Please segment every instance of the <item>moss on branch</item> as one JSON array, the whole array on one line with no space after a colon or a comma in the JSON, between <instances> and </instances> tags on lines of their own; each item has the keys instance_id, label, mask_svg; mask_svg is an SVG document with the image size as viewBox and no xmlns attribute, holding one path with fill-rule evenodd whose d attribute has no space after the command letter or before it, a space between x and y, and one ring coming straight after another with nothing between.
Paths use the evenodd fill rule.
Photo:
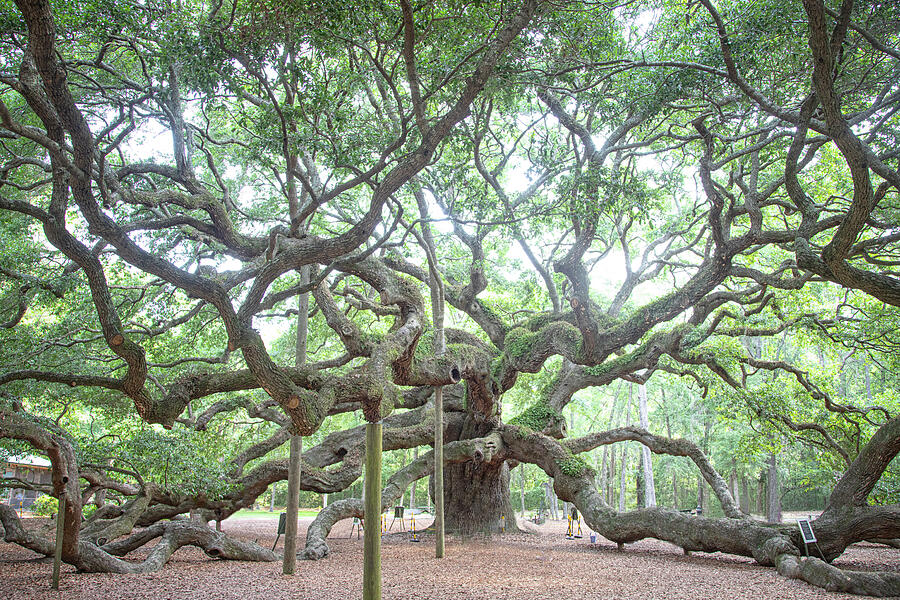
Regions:
<instances>
[{"instance_id":1,"label":"moss on branch","mask_svg":"<svg viewBox=\"0 0 900 600\"><path fill-rule=\"evenodd\" d=\"M554 410L551 406L544 401L534 404L517 416L510 420L510 424L536 431L542 431L550 424L562 419L562 415Z\"/></svg>"},{"instance_id":2,"label":"moss on branch","mask_svg":"<svg viewBox=\"0 0 900 600\"><path fill-rule=\"evenodd\" d=\"M562 473L570 477L580 477L588 473L593 474L593 470L581 456L574 454L562 460L558 460L557 463Z\"/></svg>"}]
</instances>

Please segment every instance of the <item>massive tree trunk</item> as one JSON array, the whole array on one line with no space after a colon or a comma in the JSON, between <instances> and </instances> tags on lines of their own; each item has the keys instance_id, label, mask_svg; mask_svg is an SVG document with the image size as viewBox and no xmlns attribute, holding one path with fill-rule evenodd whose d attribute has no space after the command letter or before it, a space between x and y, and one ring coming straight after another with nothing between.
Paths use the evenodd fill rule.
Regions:
<instances>
[{"instance_id":1,"label":"massive tree trunk","mask_svg":"<svg viewBox=\"0 0 900 600\"><path fill-rule=\"evenodd\" d=\"M333 525L342 519L353 517L366 518L362 500L351 498L335 502L319 513L308 529L306 545L302 555L304 559L316 560L326 557L330 552L326 539ZM484 438L450 442L445 445L445 459L449 467L459 463L492 463L494 459L502 454L502 438L498 433L494 432ZM383 488L381 498L382 510L394 505L402 492L414 481L432 474L434 470L434 451L429 451L411 462L391 476Z\"/></svg>"},{"instance_id":2,"label":"massive tree trunk","mask_svg":"<svg viewBox=\"0 0 900 600\"><path fill-rule=\"evenodd\" d=\"M499 532L501 523L501 516L505 517L509 528L515 528L514 512L510 500L510 479L509 468L502 456L496 456L491 460L477 460L446 464L444 472L445 527L447 531L464 535ZM457 438L461 442L484 437L492 432L494 423L470 413L466 416Z\"/></svg>"},{"instance_id":3,"label":"massive tree trunk","mask_svg":"<svg viewBox=\"0 0 900 600\"><path fill-rule=\"evenodd\" d=\"M515 522L508 517L513 513L509 498L509 470L505 461L498 460L491 463L466 462L447 466L445 470L445 514L447 531L464 535L499 532L501 517L507 517L507 528Z\"/></svg>"}]
</instances>

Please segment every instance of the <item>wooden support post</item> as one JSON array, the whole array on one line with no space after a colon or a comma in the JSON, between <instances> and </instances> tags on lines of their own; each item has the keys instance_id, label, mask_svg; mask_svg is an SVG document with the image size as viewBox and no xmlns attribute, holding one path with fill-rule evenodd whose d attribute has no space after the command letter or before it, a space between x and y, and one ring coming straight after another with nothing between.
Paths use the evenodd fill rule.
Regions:
<instances>
[{"instance_id":1,"label":"wooden support post","mask_svg":"<svg viewBox=\"0 0 900 600\"><path fill-rule=\"evenodd\" d=\"M283 564L283 575L293 575L296 567L297 539L298 527L300 482L302 449L302 436L295 435L290 438L290 452L288 482L288 497L286 509L285 538Z\"/></svg>"},{"instance_id":2,"label":"wooden support post","mask_svg":"<svg viewBox=\"0 0 900 600\"><path fill-rule=\"evenodd\" d=\"M444 497L443 458L443 396L441 387L437 387L434 394L435 404L434 475L434 495L435 517L434 521L435 537L435 558L443 558L445 551Z\"/></svg>"},{"instance_id":3,"label":"wooden support post","mask_svg":"<svg viewBox=\"0 0 900 600\"><path fill-rule=\"evenodd\" d=\"M288 494L286 510L286 518L285 539L283 563L283 574L294 575L296 564L296 560L302 451L302 436L293 434L290 441L290 452L288 482ZM295 344L295 366L299 367L306 363L308 327L309 296L308 292L301 294L298 298L298 311L297 328ZM301 285L309 284L310 272L310 265L306 265L301 268L300 279ZM291 408L299 407L299 397L293 396L291 400ZM296 405L292 402L296 397Z\"/></svg>"},{"instance_id":4,"label":"wooden support post","mask_svg":"<svg viewBox=\"0 0 900 600\"><path fill-rule=\"evenodd\" d=\"M381 600L381 532L378 527L379 517L382 511L381 502L382 492L381 488L382 438L382 423L366 423L365 497L365 519L367 525L364 532L363 600Z\"/></svg>"},{"instance_id":5,"label":"wooden support post","mask_svg":"<svg viewBox=\"0 0 900 600\"><path fill-rule=\"evenodd\" d=\"M53 567L51 588L58 591L64 532L64 525L66 509L66 499L65 490L59 495L56 532L56 542Z\"/></svg>"}]
</instances>

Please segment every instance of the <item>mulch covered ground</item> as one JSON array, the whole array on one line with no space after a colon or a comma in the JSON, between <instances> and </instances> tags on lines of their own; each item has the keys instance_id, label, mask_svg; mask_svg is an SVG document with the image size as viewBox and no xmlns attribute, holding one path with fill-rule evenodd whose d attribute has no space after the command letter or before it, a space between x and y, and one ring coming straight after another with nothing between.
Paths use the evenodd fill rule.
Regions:
<instances>
[{"instance_id":1,"label":"mulch covered ground","mask_svg":"<svg viewBox=\"0 0 900 600\"><path fill-rule=\"evenodd\" d=\"M773 569L760 567L745 559L717 554L684 556L681 550L664 542L644 541L629 545L624 553L618 552L614 544L602 538L590 545L586 529L584 539L564 540L565 522L547 522L531 534L519 533L460 539L449 536L444 560L434 559L433 537L426 537L422 543L410 543L406 534L391 533L383 538L383 595L385 599L575 600L601 598L681 599L838 599L859 597L831 593L779 577ZM59 593L49 589L53 563L15 545L0 542L0 599L126 600L131 599L326 600L361 598L362 540L348 538L351 522L339 522L328 541L333 553L323 561L299 561L295 577L281 574L281 563L248 563L210 560L197 548L181 548L161 572L144 575L78 574L65 564ZM835 564L846 568L900 571L900 550L860 543L850 548ZM226 532L271 547L275 539L275 521L264 519L232 519L222 523ZM304 519L302 526L305 540L305 528L312 519Z\"/></svg>"}]
</instances>

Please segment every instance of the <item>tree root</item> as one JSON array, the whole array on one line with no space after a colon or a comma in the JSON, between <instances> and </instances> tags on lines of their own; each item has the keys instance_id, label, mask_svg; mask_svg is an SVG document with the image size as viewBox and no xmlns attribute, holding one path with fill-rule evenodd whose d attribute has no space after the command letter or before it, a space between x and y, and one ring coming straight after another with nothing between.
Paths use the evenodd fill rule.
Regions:
<instances>
[{"instance_id":1,"label":"tree root","mask_svg":"<svg viewBox=\"0 0 900 600\"><path fill-rule=\"evenodd\" d=\"M838 568L818 558L812 557L802 559L792 555L778 557L777 569L780 574L786 577L799 579L817 587L830 591L878 597L893 597L900 596L900 573L888 572L867 572L844 570Z\"/></svg>"},{"instance_id":2,"label":"tree root","mask_svg":"<svg viewBox=\"0 0 900 600\"><path fill-rule=\"evenodd\" d=\"M80 532L80 540L89 541L101 546L107 542L129 534L133 529L136 522L149 506L151 496L146 490L142 489L139 495L130 501L123 507L117 507L120 513L114 518L105 518L101 517L92 519L85 523Z\"/></svg>"},{"instance_id":3,"label":"tree root","mask_svg":"<svg viewBox=\"0 0 900 600\"><path fill-rule=\"evenodd\" d=\"M160 570L177 550L183 546L190 545L201 548L210 558L270 562L278 559L275 553L254 543L233 539L202 524L186 521L160 523L120 541L110 543L100 547L89 541L79 541L77 557L65 561L83 572L126 573L147 573ZM53 541L25 530L14 510L9 507L0 505L0 520L3 524L5 541L13 543L47 556L52 556L54 552ZM135 563L122 560L118 558L156 538L161 539L142 563Z\"/></svg>"},{"instance_id":4,"label":"tree root","mask_svg":"<svg viewBox=\"0 0 900 600\"><path fill-rule=\"evenodd\" d=\"M183 546L192 545L201 548L209 557L219 559L272 562L278 559L275 553L254 543L233 539L202 524L186 521L159 523L148 535L143 532L136 534L138 540L109 544L101 548L88 543L82 543L80 564L76 565L81 571L94 572L127 573L146 573L160 570L170 558L175 551ZM140 547L137 542L147 543L149 537L161 532L160 540L143 562L139 563L127 562L114 557L108 550L121 552L128 546Z\"/></svg>"},{"instance_id":5,"label":"tree root","mask_svg":"<svg viewBox=\"0 0 900 600\"><path fill-rule=\"evenodd\" d=\"M364 514L363 500L352 498L338 501L321 510L309 527L307 533L307 539L304 549L299 555L302 560L319 560L329 555L330 549L325 541L334 524L343 519L353 517L363 518ZM389 503L393 500L382 495L382 503L384 507L385 501Z\"/></svg>"},{"instance_id":6,"label":"tree root","mask_svg":"<svg viewBox=\"0 0 900 600\"><path fill-rule=\"evenodd\" d=\"M870 538L865 541L867 541L876 544L884 545L895 548L900 549L900 538L891 539L885 538Z\"/></svg>"}]
</instances>

